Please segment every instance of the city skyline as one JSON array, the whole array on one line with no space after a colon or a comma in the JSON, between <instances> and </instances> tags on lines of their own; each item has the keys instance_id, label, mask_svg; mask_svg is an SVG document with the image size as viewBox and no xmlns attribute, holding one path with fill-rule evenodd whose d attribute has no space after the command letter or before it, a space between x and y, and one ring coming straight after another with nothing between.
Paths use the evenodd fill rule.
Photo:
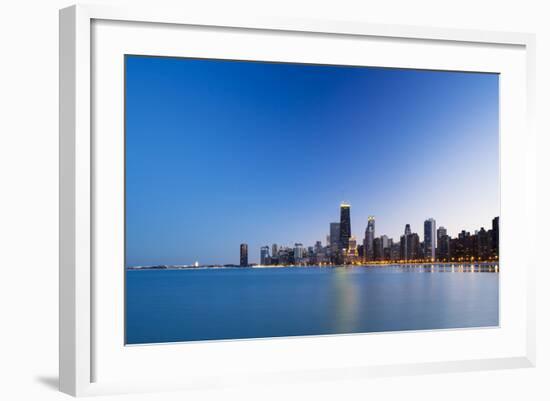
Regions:
<instances>
[{"instance_id":1,"label":"city skyline","mask_svg":"<svg viewBox=\"0 0 550 401\"><path fill-rule=\"evenodd\" d=\"M382 216L376 222L376 231L397 241L406 222L423 238L423 222L429 217L440 218L451 237L464 230L473 232L483 226L490 228L490 216L499 216L498 163L498 75L486 74L317 65L139 57L127 55L126 72L126 265L191 264L198 260L205 264L237 262L240 243L248 243L249 263L259 263L260 246L292 243L314 244L329 234L329 223L336 222L334 205L344 200L356 206L349 233L362 245L369 216Z\"/></svg>"},{"instance_id":2,"label":"city skyline","mask_svg":"<svg viewBox=\"0 0 550 401\"><path fill-rule=\"evenodd\" d=\"M305 245L298 243L291 245L274 243L260 247L260 265L300 265L335 264L365 264L383 262L439 262L486 261L499 262L499 215L491 219L491 227L480 226L473 233L464 229L455 237L448 235L448 230L442 224L437 227L436 220L432 217L426 218L420 235L412 229L409 223L404 224L403 234L397 240L384 234L377 236L375 228L376 216L369 216L362 245L357 245L357 237L347 230L351 225L351 205L345 202L340 204L340 222L329 222L330 232L324 245L322 241L316 241L314 245ZM240 266L244 267L257 264L248 262L248 245L244 242L240 246ZM243 263L243 246L246 250L245 263ZM285 253L284 259L281 259L281 253Z\"/></svg>"},{"instance_id":3,"label":"city skyline","mask_svg":"<svg viewBox=\"0 0 550 401\"><path fill-rule=\"evenodd\" d=\"M402 234L396 239L385 234L376 235L376 216L369 216L363 239L348 231L347 227L351 227L351 205L344 201L340 206L340 222L329 222L329 233L325 238L325 243L320 239L311 245L300 242L275 243L265 244L260 247L258 262L251 261L248 243L243 241L239 245L239 251L238 262L228 261L221 263L200 263L196 261L192 264L180 263L127 266L130 267L145 266L237 266L244 267L258 265L269 265L266 260L273 257L283 250L292 252L295 259L305 257L308 251L327 252L327 259L322 261L323 264L365 264L390 261L397 262L418 260L418 262L455 262L450 244L453 240L457 240L464 236L473 238L484 232L487 234L485 255L471 261L489 261L498 262L499 250L499 216L492 217L490 226L482 225L473 230L462 229L454 236L449 234L447 227L438 223L432 216L424 219L423 230L416 231L412 228L410 223L405 223ZM354 249L354 259L343 260L335 256L342 250L348 251L350 247ZM407 247L411 238L415 243L422 255L408 256ZM399 256L394 256L392 247L398 247ZM287 262L282 264L298 264L303 262L294 259L292 263ZM316 260L313 264L322 263ZM457 258L456 262L463 262ZM344 222L345 228L342 228Z\"/></svg>"}]
</instances>

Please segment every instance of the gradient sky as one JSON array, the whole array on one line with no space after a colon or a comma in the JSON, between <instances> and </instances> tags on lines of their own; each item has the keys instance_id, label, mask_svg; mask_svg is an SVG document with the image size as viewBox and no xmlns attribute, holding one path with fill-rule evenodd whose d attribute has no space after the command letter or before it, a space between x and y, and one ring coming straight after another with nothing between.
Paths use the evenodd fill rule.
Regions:
<instances>
[{"instance_id":1,"label":"gradient sky","mask_svg":"<svg viewBox=\"0 0 550 401\"><path fill-rule=\"evenodd\" d=\"M350 202L352 232L361 244L369 214L376 216L376 236L385 234L398 240L407 222L422 237L424 219L432 217L454 237L462 228L470 231L491 225L491 219L499 214L498 75L488 74L357 67L126 56L126 265L239 263L239 243L249 243L249 262L258 262L261 245L325 242L330 223L339 221L339 203Z\"/></svg>"}]
</instances>

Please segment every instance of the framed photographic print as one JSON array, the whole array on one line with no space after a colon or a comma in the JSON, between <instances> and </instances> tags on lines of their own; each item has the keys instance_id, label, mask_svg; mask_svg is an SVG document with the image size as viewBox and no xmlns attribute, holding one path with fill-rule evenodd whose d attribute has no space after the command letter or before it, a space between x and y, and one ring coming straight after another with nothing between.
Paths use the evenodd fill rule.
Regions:
<instances>
[{"instance_id":1,"label":"framed photographic print","mask_svg":"<svg viewBox=\"0 0 550 401\"><path fill-rule=\"evenodd\" d=\"M60 11L61 252L60 275L60 388L73 395L202 388L255 381L272 383L299 380L532 366L534 362L534 298L532 245L516 246L534 223L534 134L531 130L534 42L532 35L331 22L204 16L79 5Z\"/></svg>"},{"instance_id":2,"label":"framed photographic print","mask_svg":"<svg viewBox=\"0 0 550 401\"><path fill-rule=\"evenodd\" d=\"M499 241L498 74L354 66L125 55L125 185L126 345L168 342L498 326Z\"/></svg>"}]
</instances>

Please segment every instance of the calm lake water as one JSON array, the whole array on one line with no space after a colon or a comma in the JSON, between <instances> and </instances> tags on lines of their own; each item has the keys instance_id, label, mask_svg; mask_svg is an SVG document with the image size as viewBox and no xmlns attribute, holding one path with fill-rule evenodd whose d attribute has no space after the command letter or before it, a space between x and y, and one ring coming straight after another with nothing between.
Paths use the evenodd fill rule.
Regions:
<instances>
[{"instance_id":1,"label":"calm lake water","mask_svg":"<svg viewBox=\"0 0 550 401\"><path fill-rule=\"evenodd\" d=\"M126 344L135 344L186 341L352 333L431 329L498 326L499 274L489 267L480 268L469 265L426 266L346 267L233 268L215 269L161 270L128 270L126 278Z\"/></svg>"}]
</instances>

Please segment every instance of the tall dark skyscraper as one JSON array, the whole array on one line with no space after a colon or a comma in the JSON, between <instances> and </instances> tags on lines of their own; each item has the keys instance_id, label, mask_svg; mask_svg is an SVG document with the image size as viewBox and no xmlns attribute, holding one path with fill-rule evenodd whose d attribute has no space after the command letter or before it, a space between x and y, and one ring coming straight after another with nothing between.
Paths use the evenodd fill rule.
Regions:
<instances>
[{"instance_id":1,"label":"tall dark skyscraper","mask_svg":"<svg viewBox=\"0 0 550 401\"><path fill-rule=\"evenodd\" d=\"M424 257L430 259L436 259L436 221L432 218L430 218L424 221Z\"/></svg>"},{"instance_id":2,"label":"tall dark skyscraper","mask_svg":"<svg viewBox=\"0 0 550 401\"><path fill-rule=\"evenodd\" d=\"M240 245L240 265L241 267L245 267L248 266L248 245L245 243L244 243Z\"/></svg>"},{"instance_id":3,"label":"tall dark skyscraper","mask_svg":"<svg viewBox=\"0 0 550 401\"><path fill-rule=\"evenodd\" d=\"M364 246L366 258L367 262L368 261L374 260L374 249L375 227L375 216L368 216L368 222L367 227L365 233Z\"/></svg>"},{"instance_id":4,"label":"tall dark skyscraper","mask_svg":"<svg viewBox=\"0 0 550 401\"><path fill-rule=\"evenodd\" d=\"M350 209L350 205L346 203L342 203L340 206L340 249L349 249L349 240L351 236L351 228Z\"/></svg>"},{"instance_id":5,"label":"tall dark skyscraper","mask_svg":"<svg viewBox=\"0 0 550 401\"><path fill-rule=\"evenodd\" d=\"M491 245L493 256L499 256L499 217L497 216L492 220Z\"/></svg>"}]
</instances>

